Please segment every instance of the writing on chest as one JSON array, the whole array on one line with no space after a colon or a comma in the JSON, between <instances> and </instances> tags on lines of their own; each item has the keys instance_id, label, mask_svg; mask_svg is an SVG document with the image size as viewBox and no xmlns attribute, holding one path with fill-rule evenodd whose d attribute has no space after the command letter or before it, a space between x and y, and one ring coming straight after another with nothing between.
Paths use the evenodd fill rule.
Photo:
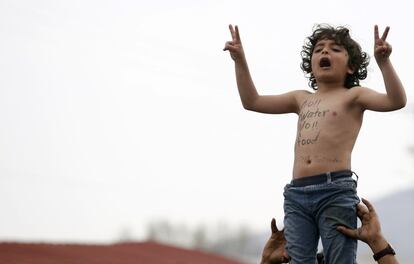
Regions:
<instances>
[{"instance_id":1,"label":"writing on chest","mask_svg":"<svg viewBox=\"0 0 414 264\"><path fill-rule=\"evenodd\" d=\"M337 112L331 109L332 105L328 104L323 104L321 99L315 99L311 100L306 100L302 103L301 108L299 115L298 126L297 143L302 146L307 145L314 144L318 142L320 133L324 129L326 125L326 121L332 122L331 118L337 116Z\"/></svg>"}]
</instances>

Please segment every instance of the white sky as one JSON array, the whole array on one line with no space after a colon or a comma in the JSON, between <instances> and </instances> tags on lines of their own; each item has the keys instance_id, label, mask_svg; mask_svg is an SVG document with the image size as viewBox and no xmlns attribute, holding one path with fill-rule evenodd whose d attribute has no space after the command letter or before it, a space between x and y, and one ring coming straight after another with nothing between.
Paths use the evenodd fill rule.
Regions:
<instances>
[{"instance_id":1,"label":"white sky","mask_svg":"<svg viewBox=\"0 0 414 264\"><path fill-rule=\"evenodd\" d=\"M414 100L412 71L413 15L408 1L308 1L217 1L93 1L29 1L1 0L0 8L0 239L107 242L116 239L122 227L130 227L137 238L143 238L146 224L152 220L165 218L192 226L223 221L236 225L245 224L255 230L267 229L271 217L282 218L283 188L291 176L296 120L296 115L264 115L243 110L236 87L233 64L228 54L222 51L225 41L229 40L228 23L238 23L253 78L260 94L276 94L295 89L309 89L299 65L301 46L315 24L324 22L350 26L352 35L368 53L372 55L373 25L378 22L381 31L387 25L392 26L387 40L393 45L392 61L405 86L410 101ZM359 194L372 200L414 184L414 166L406 148L413 144L413 105L397 112L385 113L367 113L353 156L353 169L360 175ZM361 84L384 92L381 74L372 58L368 79Z\"/></svg>"}]
</instances>

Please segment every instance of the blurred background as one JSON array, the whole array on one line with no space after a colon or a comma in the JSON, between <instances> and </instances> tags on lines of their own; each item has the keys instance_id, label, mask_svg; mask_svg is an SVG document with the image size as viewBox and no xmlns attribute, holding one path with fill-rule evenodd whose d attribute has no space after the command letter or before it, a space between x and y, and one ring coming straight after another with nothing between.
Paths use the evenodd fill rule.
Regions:
<instances>
[{"instance_id":1,"label":"blurred background","mask_svg":"<svg viewBox=\"0 0 414 264\"><path fill-rule=\"evenodd\" d=\"M373 52L374 24L378 24L381 33L387 25L391 27L388 40L393 47L391 59L406 89L409 104L403 110L387 113L367 112L353 155L353 168L360 177L358 187L359 195L372 201L379 211L385 233L402 259L413 259L414 253L408 247L414 234L408 223L413 223L414 183L414 100L412 69L413 18L409 3L401 0L368 2L352 0L342 4L330 1L185 1L123 1L105 0L45 1L1 0L0 9L0 241L67 243L104 243L151 240L214 252L256 263L263 245L270 233L270 219L275 216L279 227L283 226L283 187L291 179L296 123L296 115L266 115L246 111L242 108L235 81L234 66L228 53L222 51L225 41L231 39L227 24L238 24L253 79L260 94L279 94L295 89L310 89L300 67L300 51L305 39L317 23L348 26L354 39L372 56ZM385 91L380 71L372 57L367 79L361 84L379 91ZM359 260L371 259L369 250L361 244Z\"/></svg>"}]
</instances>

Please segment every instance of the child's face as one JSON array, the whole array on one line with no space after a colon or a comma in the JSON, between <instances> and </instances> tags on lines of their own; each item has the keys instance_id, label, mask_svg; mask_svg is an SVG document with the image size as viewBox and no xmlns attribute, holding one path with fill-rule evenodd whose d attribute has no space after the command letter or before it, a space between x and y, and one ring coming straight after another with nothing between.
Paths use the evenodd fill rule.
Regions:
<instances>
[{"instance_id":1,"label":"child's face","mask_svg":"<svg viewBox=\"0 0 414 264\"><path fill-rule=\"evenodd\" d=\"M349 58L347 50L343 46L336 44L334 40L326 39L320 39L316 44L313 51L311 60L312 72L317 82L340 82L344 83L346 78L347 74L352 74L353 72L348 65L348 60Z\"/></svg>"}]
</instances>

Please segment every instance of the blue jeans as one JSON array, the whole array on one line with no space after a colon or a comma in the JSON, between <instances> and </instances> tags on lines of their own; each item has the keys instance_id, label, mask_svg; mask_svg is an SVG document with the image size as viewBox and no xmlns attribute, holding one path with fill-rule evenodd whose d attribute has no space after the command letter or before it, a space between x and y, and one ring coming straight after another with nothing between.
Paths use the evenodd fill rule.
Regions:
<instances>
[{"instance_id":1,"label":"blue jeans","mask_svg":"<svg viewBox=\"0 0 414 264\"><path fill-rule=\"evenodd\" d=\"M348 171L348 175L343 175L339 178L331 178L330 172L325 175L326 179L323 183L312 184L306 183L306 186L297 186L293 182L285 186L284 195L285 199L284 204L285 220L284 218L285 234L287 242L286 248L293 264L315 264L319 237L321 237L325 258L325 263L330 264L349 264L356 263L357 240L345 236L337 231L336 226L341 225L355 229L357 225L356 205L360 202L356 191L357 181L352 178L352 172ZM308 182L313 178L306 177Z\"/></svg>"}]
</instances>

